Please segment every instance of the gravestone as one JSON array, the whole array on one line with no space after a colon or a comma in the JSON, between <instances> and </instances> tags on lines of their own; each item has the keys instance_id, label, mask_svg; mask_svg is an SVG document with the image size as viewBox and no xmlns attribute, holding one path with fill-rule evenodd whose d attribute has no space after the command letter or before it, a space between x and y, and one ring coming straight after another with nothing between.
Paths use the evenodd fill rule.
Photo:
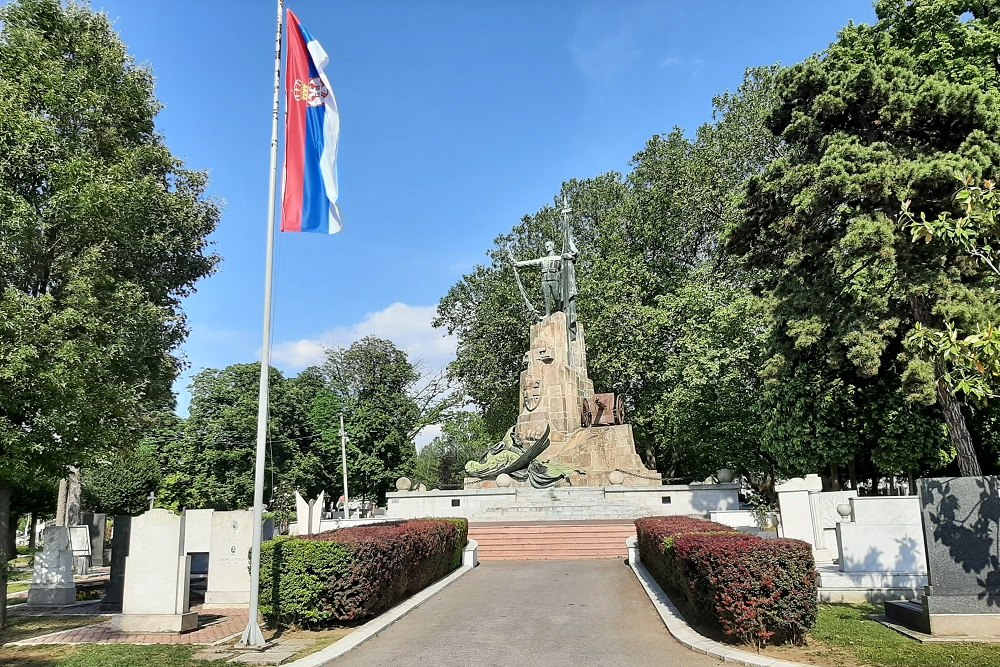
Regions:
<instances>
[{"instance_id":1,"label":"gravestone","mask_svg":"<svg viewBox=\"0 0 1000 667\"><path fill-rule=\"evenodd\" d=\"M129 552L130 529L132 517L128 515L116 515L113 520L110 568L110 576L101 605L101 611L121 612L125 578L125 562Z\"/></svg>"},{"instance_id":2,"label":"gravestone","mask_svg":"<svg viewBox=\"0 0 1000 667\"><path fill-rule=\"evenodd\" d=\"M322 512L324 506L325 496L325 492L320 492L316 499L308 501L297 491L295 492L296 512L296 530L299 535L306 535L319 533L321 528Z\"/></svg>"},{"instance_id":3,"label":"gravestone","mask_svg":"<svg viewBox=\"0 0 1000 667\"><path fill-rule=\"evenodd\" d=\"M78 524L69 526L70 541L72 554L75 562L76 573L80 575L85 575L89 574L89 570L91 554L91 546L90 531L88 526Z\"/></svg>"},{"instance_id":4,"label":"gravestone","mask_svg":"<svg viewBox=\"0 0 1000 667\"><path fill-rule=\"evenodd\" d=\"M68 605L75 602L76 592L72 569L73 563L69 529L64 526L49 526L44 529L43 536L44 544L42 552L35 556L33 574L28 596L28 604L42 606Z\"/></svg>"},{"instance_id":5,"label":"gravestone","mask_svg":"<svg viewBox=\"0 0 1000 667\"><path fill-rule=\"evenodd\" d=\"M90 549L91 565L95 567L102 567L106 565L104 558L107 515L103 513L84 513L82 521L88 528L91 545Z\"/></svg>"},{"instance_id":6,"label":"gravestone","mask_svg":"<svg viewBox=\"0 0 1000 667\"><path fill-rule=\"evenodd\" d=\"M204 605L204 609L246 607L249 603L250 576L249 571L249 552L252 544L253 528L253 513L249 510L215 512L213 516L208 573L208 583Z\"/></svg>"},{"instance_id":7,"label":"gravestone","mask_svg":"<svg viewBox=\"0 0 1000 667\"><path fill-rule=\"evenodd\" d=\"M1000 636L1000 508L1000 485L997 477L934 478L917 480L921 507L921 519L928 569L928 584L918 609L915 604L886 603L886 616L932 635L953 636Z\"/></svg>"},{"instance_id":8,"label":"gravestone","mask_svg":"<svg viewBox=\"0 0 1000 667\"><path fill-rule=\"evenodd\" d=\"M164 509L154 509L132 519L129 554L126 559L122 613L111 618L112 629L130 632L183 632L197 627L198 614L189 610L189 602L191 559L184 552L184 519Z\"/></svg>"},{"instance_id":9,"label":"gravestone","mask_svg":"<svg viewBox=\"0 0 1000 667\"><path fill-rule=\"evenodd\" d=\"M210 550L214 510L208 509L189 509L184 511L184 551L189 554L200 553L207 554Z\"/></svg>"}]
</instances>

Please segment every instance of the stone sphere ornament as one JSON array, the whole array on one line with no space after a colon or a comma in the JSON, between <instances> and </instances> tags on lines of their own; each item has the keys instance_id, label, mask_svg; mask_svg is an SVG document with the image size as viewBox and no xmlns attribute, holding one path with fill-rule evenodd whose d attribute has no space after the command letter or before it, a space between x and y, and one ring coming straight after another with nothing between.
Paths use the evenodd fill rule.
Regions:
<instances>
[{"instance_id":1,"label":"stone sphere ornament","mask_svg":"<svg viewBox=\"0 0 1000 667\"><path fill-rule=\"evenodd\" d=\"M397 491L409 491L412 487L412 481L406 477L402 477L396 480L396 487Z\"/></svg>"},{"instance_id":2,"label":"stone sphere ornament","mask_svg":"<svg viewBox=\"0 0 1000 667\"><path fill-rule=\"evenodd\" d=\"M609 473L608 478L611 485L618 486L623 484L625 478L622 472L617 470L613 470L613 471Z\"/></svg>"},{"instance_id":3,"label":"stone sphere ornament","mask_svg":"<svg viewBox=\"0 0 1000 667\"><path fill-rule=\"evenodd\" d=\"M717 470L716 477L719 483L731 483L735 478L735 473L731 469L725 468Z\"/></svg>"},{"instance_id":4,"label":"stone sphere ornament","mask_svg":"<svg viewBox=\"0 0 1000 667\"><path fill-rule=\"evenodd\" d=\"M841 503L836 506L836 510L841 517L846 520L849 520L852 514L852 506L848 503Z\"/></svg>"},{"instance_id":5,"label":"stone sphere ornament","mask_svg":"<svg viewBox=\"0 0 1000 667\"><path fill-rule=\"evenodd\" d=\"M420 492L426 492L427 490L427 486L426 488L425 484L421 483L422 484L419 484L416 490Z\"/></svg>"},{"instance_id":6,"label":"stone sphere ornament","mask_svg":"<svg viewBox=\"0 0 1000 667\"><path fill-rule=\"evenodd\" d=\"M510 475L503 473L497 476L496 481L497 486L501 488L506 488L511 487L513 480Z\"/></svg>"}]
</instances>

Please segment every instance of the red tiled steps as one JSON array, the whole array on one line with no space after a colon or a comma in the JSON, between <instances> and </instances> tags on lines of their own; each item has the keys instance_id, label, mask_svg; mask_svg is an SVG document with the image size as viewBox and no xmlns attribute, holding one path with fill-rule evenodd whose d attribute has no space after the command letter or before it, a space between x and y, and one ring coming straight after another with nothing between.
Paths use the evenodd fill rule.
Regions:
<instances>
[{"instance_id":1,"label":"red tiled steps","mask_svg":"<svg viewBox=\"0 0 1000 667\"><path fill-rule=\"evenodd\" d=\"M469 537L479 542L479 560L557 560L626 558L626 539L636 533L633 521L568 521L564 522L501 523L497 522L469 524Z\"/></svg>"}]
</instances>

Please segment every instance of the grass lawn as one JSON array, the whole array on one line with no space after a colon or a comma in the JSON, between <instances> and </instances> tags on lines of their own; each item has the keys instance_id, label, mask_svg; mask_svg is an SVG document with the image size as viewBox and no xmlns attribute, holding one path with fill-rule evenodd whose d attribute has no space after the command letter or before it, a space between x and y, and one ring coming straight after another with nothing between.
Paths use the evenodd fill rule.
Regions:
<instances>
[{"instance_id":1,"label":"grass lawn","mask_svg":"<svg viewBox=\"0 0 1000 667\"><path fill-rule=\"evenodd\" d=\"M10 617L6 628L0 632L0 664L5 667L131 667L138 665L147 665L151 667L202 667L225 664L221 662L194 660L191 654L206 650L205 646L82 645L76 646L61 645L35 646L3 646L1 644L101 621L101 617ZM285 631L279 635L287 639L310 639L315 642L298 653L293 658L300 658L323 648L349 633L348 628L322 631Z\"/></svg>"},{"instance_id":2,"label":"grass lawn","mask_svg":"<svg viewBox=\"0 0 1000 667\"><path fill-rule=\"evenodd\" d=\"M158 667L200 667L225 664L220 662L197 661L191 658L192 653L205 647L113 645L88 645L86 646L52 646L0 648L0 663L6 667L131 667L137 665L146 665Z\"/></svg>"},{"instance_id":3,"label":"grass lawn","mask_svg":"<svg viewBox=\"0 0 1000 667\"><path fill-rule=\"evenodd\" d=\"M868 614L882 614L882 606L835 604L820 604L817 624L809 636L807 647L783 647L765 649L763 653L784 659L834 667L845 667L849 665L861 665L873 667L986 667L1000 664L1000 644L922 644L868 619Z\"/></svg>"}]
</instances>

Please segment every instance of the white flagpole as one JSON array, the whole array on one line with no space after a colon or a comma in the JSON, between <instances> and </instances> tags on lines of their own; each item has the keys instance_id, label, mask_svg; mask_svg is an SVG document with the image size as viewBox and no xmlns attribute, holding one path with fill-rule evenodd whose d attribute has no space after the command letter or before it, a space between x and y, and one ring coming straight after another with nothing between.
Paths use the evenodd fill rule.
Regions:
<instances>
[{"instance_id":1,"label":"white flagpole","mask_svg":"<svg viewBox=\"0 0 1000 667\"><path fill-rule=\"evenodd\" d=\"M343 478L344 494L344 518L349 520L350 516L348 486L347 460L346 455L346 433L344 425L344 417L342 412L340 418L340 427L342 458Z\"/></svg>"},{"instance_id":2,"label":"white flagpole","mask_svg":"<svg viewBox=\"0 0 1000 667\"><path fill-rule=\"evenodd\" d=\"M268 207L263 327L257 430L253 519L253 538L251 554L249 616L248 623L239 643L244 646L262 646L266 643L258 622L260 561L262 530L263 499L269 392L269 366L270 360L272 295L277 163L283 10L284 0L277 0L277 22L275 44L274 88Z\"/></svg>"}]
</instances>

